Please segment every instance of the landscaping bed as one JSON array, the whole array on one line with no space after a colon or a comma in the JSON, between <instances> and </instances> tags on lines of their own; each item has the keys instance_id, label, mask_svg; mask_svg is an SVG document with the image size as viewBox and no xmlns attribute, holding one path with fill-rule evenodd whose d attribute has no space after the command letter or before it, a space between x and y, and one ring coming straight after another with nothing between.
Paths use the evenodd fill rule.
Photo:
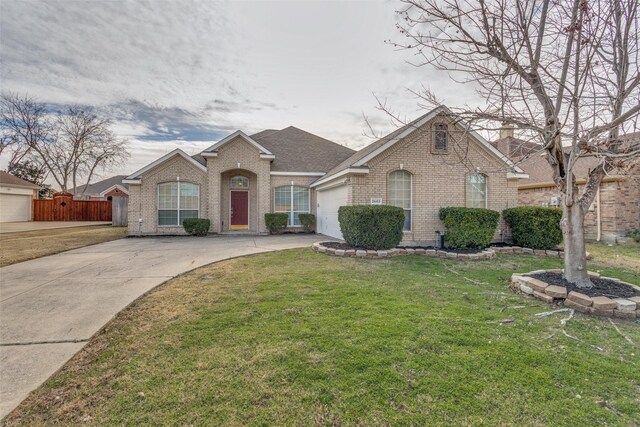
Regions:
<instances>
[{"instance_id":1,"label":"landscaping bed","mask_svg":"<svg viewBox=\"0 0 640 427\"><path fill-rule=\"evenodd\" d=\"M592 288L580 288L564 279L560 269L540 270L522 274L513 274L511 279L512 289L534 297L550 304L562 304L583 313L609 317L615 317L627 319L633 319L640 318L640 287L622 281L616 278L608 277L601 277L598 273L589 272L590 279L594 285Z\"/></svg>"},{"instance_id":2,"label":"landscaping bed","mask_svg":"<svg viewBox=\"0 0 640 427\"><path fill-rule=\"evenodd\" d=\"M401 247L385 250L375 250L358 248L345 243L329 241L330 242L317 242L313 244L312 249L317 252L340 257L348 257L378 259L398 256L403 255L420 255L424 256L473 260L491 259L495 257L495 252L490 249L485 249L481 250L475 249L440 249L409 246Z\"/></svg>"},{"instance_id":3,"label":"landscaping bed","mask_svg":"<svg viewBox=\"0 0 640 427\"><path fill-rule=\"evenodd\" d=\"M560 272L547 271L549 272L531 274L529 276L553 285L565 287L569 291L574 291L582 293L589 296L606 296L612 298L628 298L636 296L640 296L640 290L637 289L616 279L592 276L590 281L594 284L592 288L581 288L567 281Z\"/></svg>"}]
</instances>

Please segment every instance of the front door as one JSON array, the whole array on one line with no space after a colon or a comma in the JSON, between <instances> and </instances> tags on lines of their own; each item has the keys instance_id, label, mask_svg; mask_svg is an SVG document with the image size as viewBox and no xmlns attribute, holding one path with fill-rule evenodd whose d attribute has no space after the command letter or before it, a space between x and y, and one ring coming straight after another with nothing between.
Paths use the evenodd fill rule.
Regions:
<instances>
[{"instance_id":1,"label":"front door","mask_svg":"<svg viewBox=\"0 0 640 427\"><path fill-rule=\"evenodd\" d=\"M231 215L230 226L231 230L249 230L249 195L248 191L231 191L231 208L230 217Z\"/></svg>"}]
</instances>

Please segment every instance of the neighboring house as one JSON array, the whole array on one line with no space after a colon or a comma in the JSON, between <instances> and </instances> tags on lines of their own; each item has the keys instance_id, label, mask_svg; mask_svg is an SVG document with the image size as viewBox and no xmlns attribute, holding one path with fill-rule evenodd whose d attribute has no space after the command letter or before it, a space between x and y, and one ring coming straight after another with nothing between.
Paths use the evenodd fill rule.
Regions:
<instances>
[{"instance_id":1,"label":"neighboring house","mask_svg":"<svg viewBox=\"0 0 640 427\"><path fill-rule=\"evenodd\" d=\"M0 170L0 222L7 222L28 221L32 221L32 200L38 197L38 192L42 187Z\"/></svg>"},{"instance_id":2,"label":"neighboring house","mask_svg":"<svg viewBox=\"0 0 640 427\"><path fill-rule=\"evenodd\" d=\"M129 197L129 193L128 184L122 182L126 177L126 175L118 175L90 184L86 184L69 190L70 194L74 194L74 199L89 200L111 200L113 196Z\"/></svg>"},{"instance_id":3,"label":"neighboring house","mask_svg":"<svg viewBox=\"0 0 640 427\"><path fill-rule=\"evenodd\" d=\"M517 181L527 176L505 156L478 134L467 130L452 121L451 112L443 105L357 152L294 127L277 130L266 130L250 136L241 131L237 131L193 157L177 149L129 176L123 182L129 184L129 234L171 234L184 232L180 224L184 218L201 217L211 219L211 232L218 233L241 230L257 233L266 233L264 214L270 212L289 213L289 226L292 230L301 226L297 215L304 212L317 214L317 232L341 238L337 209L342 205L365 204L389 204L402 207L405 211L405 242L433 244L443 227L438 215L439 208L446 206L485 207L499 211L517 205ZM502 224L496 234L496 240L508 237Z\"/></svg>"},{"instance_id":4,"label":"neighboring house","mask_svg":"<svg viewBox=\"0 0 640 427\"><path fill-rule=\"evenodd\" d=\"M628 170L614 171L604 178L600 186L598 193L585 218L585 236L587 240L612 242L629 231L640 228L640 164ZM529 178L520 181L518 187L518 204L526 205L560 207L560 194L552 179L552 170L538 144L534 144L514 138L513 130L501 132L501 138L493 143L498 149L507 154L528 174ZM589 172L599 164L599 160L593 157L582 157L577 160L573 170L577 180L579 191L582 192ZM626 138L639 138L640 134L629 134Z\"/></svg>"}]
</instances>

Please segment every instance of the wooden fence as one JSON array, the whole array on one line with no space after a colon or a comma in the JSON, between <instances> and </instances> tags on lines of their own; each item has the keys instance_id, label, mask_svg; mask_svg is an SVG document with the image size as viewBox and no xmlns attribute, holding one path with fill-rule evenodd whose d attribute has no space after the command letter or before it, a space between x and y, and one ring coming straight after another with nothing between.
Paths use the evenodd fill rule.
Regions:
<instances>
[{"instance_id":1,"label":"wooden fence","mask_svg":"<svg viewBox=\"0 0 640 427\"><path fill-rule=\"evenodd\" d=\"M67 193L55 193L52 199L42 200L33 199L33 221L112 221L112 201L96 201L74 200L72 195Z\"/></svg>"}]
</instances>

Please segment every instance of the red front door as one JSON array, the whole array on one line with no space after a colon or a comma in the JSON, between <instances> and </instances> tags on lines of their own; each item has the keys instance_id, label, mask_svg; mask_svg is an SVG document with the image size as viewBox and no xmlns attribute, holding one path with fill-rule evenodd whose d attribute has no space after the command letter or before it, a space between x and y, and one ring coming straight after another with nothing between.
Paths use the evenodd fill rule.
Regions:
<instances>
[{"instance_id":1,"label":"red front door","mask_svg":"<svg viewBox=\"0 0 640 427\"><path fill-rule=\"evenodd\" d=\"M248 191L231 191L231 213L230 230L248 230L249 226L248 218L249 205L248 207L249 197Z\"/></svg>"}]
</instances>

